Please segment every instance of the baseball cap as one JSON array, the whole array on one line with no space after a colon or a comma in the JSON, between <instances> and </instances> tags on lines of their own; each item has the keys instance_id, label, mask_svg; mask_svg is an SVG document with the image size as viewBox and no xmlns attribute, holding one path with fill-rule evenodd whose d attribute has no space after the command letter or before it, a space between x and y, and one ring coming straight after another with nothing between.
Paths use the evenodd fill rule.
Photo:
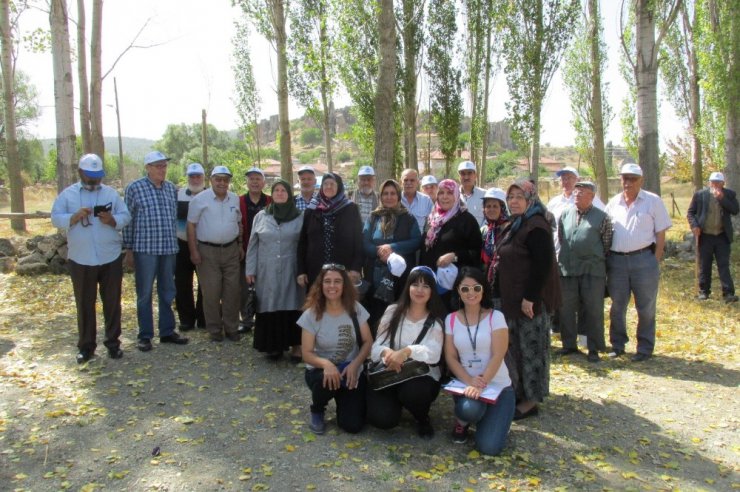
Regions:
<instances>
[{"instance_id":1,"label":"baseball cap","mask_svg":"<svg viewBox=\"0 0 740 492\"><path fill-rule=\"evenodd\" d=\"M186 171L186 175L190 176L191 175L204 175L205 173L203 166L199 163L192 163L187 166Z\"/></svg>"},{"instance_id":2,"label":"baseball cap","mask_svg":"<svg viewBox=\"0 0 740 492\"><path fill-rule=\"evenodd\" d=\"M387 259L387 264L390 271L392 275L396 277L400 277L405 271L407 266L405 259L401 256L396 253L391 253Z\"/></svg>"},{"instance_id":3,"label":"baseball cap","mask_svg":"<svg viewBox=\"0 0 740 492\"><path fill-rule=\"evenodd\" d=\"M85 154L80 158L78 167L87 177L96 179L104 177L105 175L101 158L95 154Z\"/></svg>"},{"instance_id":4,"label":"baseball cap","mask_svg":"<svg viewBox=\"0 0 740 492\"><path fill-rule=\"evenodd\" d=\"M246 171L245 175L248 176L253 173L257 173L261 175L264 179L264 173L260 168L256 167L252 167Z\"/></svg>"},{"instance_id":5,"label":"baseball cap","mask_svg":"<svg viewBox=\"0 0 740 492\"><path fill-rule=\"evenodd\" d=\"M712 172L709 177L709 181L719 181L724 182L725 180L724 175L720 172Z\"/></svg>"},{"instance_id":6,"label":"baseball cap","mask_svg":"<svg viewBox=\"0 0 740 492\"><path fill-rule=\"evenodd\" d=\"M635 163L627 163L622 166L619 175L630 175L643 176L643 172L639 165Z\"/></svg>"},{"instance_id":7,"label":"baseball cap","mask_svg":"<svg viewBox=\"0 0 740 492\"><path fill-rule=\"evenodd\" d=\"M458 166L458 172L465 171L477 171L475 164L471 161L462 161Z\"/></svg>"},{"instance_id":8,"label":"baseball cap","mask_svg":"<svg viewBox=\"0 0 740 492\"><path fill-rule=\"evenodd\" d=\"M426 175L422 177L421 182L421 186L436 184L438 183L436 178L432 175Z\"/></svg>"},{"instance_id":9,"label":"baseball cap","mask_svg":"<svg viewBox=\"0 0 740 492\"><path fill-rule=\"evenodd\" d=\"M162 161L168 161L172 159L166 156L162 152L158 151L153 151L146 154L144 158L144 164L147 165L157 162Z\"/></svg>"},{"instance_id":10,"label":"baseball cap","mask_svg":"<svg viewBox=\"0 0 740 492\"><path fill-rule=\"evenodd\" d=\"M574 168L570 166L566 166L554 174L558 177L560 177L566 173L571 173L575 175L576 177L580 177L578 171Z\"/></svg>"},{"instance_id":11,"label":"baseball cap","mask_svg":"<svg viewBox=\"0 0 740 492\"><path fill-rule=\"evenodd\" d=\"M577 188L587 188L591 190L591 191L595 193L597 188L596 189L596 185L592 182L588 181L580 181L575 184L576 189Z\"/></svg>"},{"instance_id":12,"label":"baseball cap","mask_svg":"<svg viewBox=\"0 0 740 492\"><path fill-rule=\"evenodd\" d=\"M358 172L358 176L375 176L375 172L374 169L370 166L361 166Z\"/></svg>"},{"instance_id":13,"label":"baseball cap","mask_svg":"<svg viewBox=\"0 0 740 492\"><path fill-rule=\"evenodd\" d=\"M445 267L438 268L436 275L437 277L437 290L440 295L450 291L453 287L458 274L458 267L452 263Z\"/></svg>"},{"instance_id":14,"label":"baseball cap","mask_svg":"<svg viewBox=\"0 0 740 492\"><path fill-rule=\"evenodd\" d=\"M487 190L482 198L483 200L488 199L497 199L505 203L506 203L506 195L505 191L499 188L494 187Z\"/></svg>"},{"instance_id":15,"label":"baseball cap","mask_svg":"<svg viewBox=\"0 0 740 492\"><path fill-rule=\"evenodd\" d=\"M299 175L303 172L309 172L315 175L315 170L312 166L308 165L305 165L298 169L297 174L299 174Z\"/></svg>"},{"instance_id":16,"label":"baseball cap","mask_svg":"<svg viewBox=\"0 0 740 492\"><path fill-rule=\"evenodd\" d=\"M219 174L223 175L227 175L231 178L232 174L229 169L225 166L221 165L214 167L211 173L211 177Z\"/></svg>"}]
</instances>

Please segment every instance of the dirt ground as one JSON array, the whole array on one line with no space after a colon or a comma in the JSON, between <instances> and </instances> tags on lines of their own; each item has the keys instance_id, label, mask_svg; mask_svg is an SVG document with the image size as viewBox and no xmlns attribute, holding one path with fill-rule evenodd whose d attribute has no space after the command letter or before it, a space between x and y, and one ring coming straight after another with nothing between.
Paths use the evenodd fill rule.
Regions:
<instances>
[{"instance_id":1,"label":"dirt ground","mask_svg":"<svg viewBox=\"0 0 740 492\"><path fill-rule=\"evenodd\" d=\"M740 488L738 326L740 309L713 300L698 306L686 284L687 266L668 262L664 267L656 358L640 365L626 360L606 360L595 366L581 357L552 359L550 396L541 407L540 417L513 424L507 449L500 457L482 457L471 446L451 443L452 407L450 396L440 395L432 409L436 435L430 442L419 439L408 413L400 427L389 432L370 428L355 436L338 431L332 416L327 435L314 436L307 427L309 395L303 380L303 367L285 361L269 362L251 348L251 335L238 343L210 343L204 331L191 332L191 343L185 347L156 344L149 354L135 350L135 308L132 276L125 276L123 360L110 360L101 344L98 356L84 366L75 364L76 320L70 282L65 276L21 277L0 274L0 490L47 490L333 490L736 490Z\"/></svg>"}]
</instances>

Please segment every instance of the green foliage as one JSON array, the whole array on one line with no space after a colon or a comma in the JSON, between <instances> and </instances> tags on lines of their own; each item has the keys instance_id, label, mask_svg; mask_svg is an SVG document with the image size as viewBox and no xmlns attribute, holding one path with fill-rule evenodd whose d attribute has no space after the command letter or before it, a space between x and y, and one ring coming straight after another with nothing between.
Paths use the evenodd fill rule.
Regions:
<instances>
[{"instance_id":1,"label":"green foliage","mask_svg":"<svg viewBox=\"0 0 740 492\"><path fill-rule=\"evenodd\" d=\"M41 111L38 100L38 90L30 80L27 74L19 70L16 70L14 84L16 129L18 138L31 138L27 133L26 128L40 117ZM0 121L4 121L4 115L5 107L4 100L0 97ZM0 89L2 89L2 78L0 78ZM2 139L2 145L4 150L4 139Z\"/></svg>"},{"instance_id":2,"label":"green foliage","mask_svg":"<svg viewBox=\"0 0 740 492\"><path fill-rule=\"evenodd\" d=\"M667 167L670 174L678 181L682 183L688 183L693 181L692 147L691 140L687 135L683 136L677 136L675 140L671 140L667 144L666 158L669 163ZM703 155L702 158L702 182L706 181L712 171L721 171L724 166L722 161L716 161L712 156L712 149L708 146L702 146Z\"/></svg>"},{"instance_id":3,"label":"green foliage","mask_svg":"<svg viewBox=\"0 0 740 492\"><path fill-rule=\"evenodd\" d=\"M337 154L337 160L342 163L349 162L352 158L351 153L347 150L343 150Z\"/></svg>"},{"instance_id":4,"label":"green foliage","mask_svg":"<svg viewBox=\"0 0 740 492\"><path fill-rule=\"evenodd\" d=\"M321 143L323 139L323 132L318 128L308 128L304 129L300 136L300 141L302 145L307 146L313 146Z\"/></svg>"},{"instance_id":5,"label":"green foliage","mask_svg":"<svg viewBox=\"0 0 740 492\"><path fill-rule=\"evenodd\" d=\"M160 150L172 159L170 168L177 167L173 165L186 165L193 161L187 159L193 159L193 155L201 156L195 162L202 162L201 124L199 123L189 125L182 123L180 124L169 124L162 138L153 145L155 149ZM233 146L234 141L227 132L219 131L215 126L208 124L207 132L209 155L213 155L214 150L228 150ZM187 153L189 157L185 158Z\"/></svg>"},{"instance_id":6,"label":"green foliage","mask_svg":"<svg viewBox=\"0 0 740 492\"><path fill-rule=\"evenodd\" d=\"M500 178L512 175L520 157L519 153L516 151L508 151L498 155L492 159L487 159L486 164L486 176L484 181L487 183L493 182Z\"/></svg>"},{"instance_id":7,"label":"green foliage","mask_svg":"<svg viewBox=\"0 0 740 492\"><path fill-rule=\"evenodd\" d=\"M249 142L256 141L255 131L261 106L261 99L255 82L251 60L251 53L249 47L249 28L246 22L237 21L235 24L236 32L232 41L232 57L234 61L232 67L235 81L236 97L235 104L245 139Z\"/></svg>"},{"instance_id":8,"label":"green foliage","mask_svg":"<svg viewBox=\"0 0 740 492\"><path fill-rule=\"evenodd\" d=\"M318 147L311 150L299 153L297 156L302 164L309 164L316 161L324 150L322 147Z\"/></svg>"}]
</instances>

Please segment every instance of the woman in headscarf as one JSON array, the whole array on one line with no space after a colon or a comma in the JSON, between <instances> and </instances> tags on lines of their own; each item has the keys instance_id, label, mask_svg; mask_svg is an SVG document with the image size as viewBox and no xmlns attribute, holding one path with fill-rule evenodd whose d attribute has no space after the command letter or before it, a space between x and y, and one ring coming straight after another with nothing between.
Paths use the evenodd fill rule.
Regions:
<instances>
[{"instance_id":1,"label":"woman in headscarf","mask_svg":"<svg viewBox=\"0 0 740 492\"><path fill-rule=\"evenodd\" d=\"M560 305L560 285L551 229L546 216L547 210L537 196L534 184L527 180L518 180L507 189L507 203L510 214L510 221L504 228L502 238L494 252L494 291L494 297L500 295L504 314L509 328L509 349L507 360L517 398L515 420L538 415L538 405L549 393L549 357L551 313Z\"/></svg>"},{"instance_id":2,"label":"woman in headscarf","mask_svg":"<svg viewBox=\"0 0 740 492\"><path fill-rule=\"evenodd\" d=\"M388 306L398 298L409 272L416 264L416 253L421 243L421 233L416 220L401 203L401 187L396 181L389 179L382 183L380 190L380 204L370 215L364 226L363 233L363 245L365 256L364 276L371 283L371 287L365 298L365 305L370 315L369 324L374 334L378 321ZM393 253L400 255L406 263L406 269L399 275L392 275L389 271L388 258ZM393 281L393 289L383 283Z\"/></svg>"},{"instance_id":3,"label":"woman in headscarf","mask_svg":"<svg viewBox=\"0 0 740 492\"><path fill-rule=\"evenodd\" d=\"M506 207L506 193L501 188L492 188L487 190L483 198L484 225L480 228L483 241L483 245L481 251L481 259L488 284L493 288L494 278L494 252L497 245L501 238L501 232L504 226L508 221L508 215ZM500 298L494 298L494 308L500 309Z\"/></svg>"},{"instance_id":4,"label":"woman in headscarf","mask_svg":"<svg viewBox=\"0 0 740 492\"><path fill-rule=\"evenodd\" d=\"M295 362L301 361L301 330L295 323L301 314L300 309L304 301L305 291L296 284L297 268L296 252L304 215L297 209L290 184L279 178L271 188L272 203L255 215L247 251L245 273L247 283L256 287L257 307L253 345L259 352L266 352L271 359L276 360L282 357L284 351L291 347L291 359Z\"/></svg>"},{"instance_id":5,"label":"woman in headscarf","mask_svg":"<svg viewBox=\"0 0 740 492\"><path fill-rule=\"evenodd\" d=\"M437 201L429 216L425 233L424 246L421 251L420 264L428 266L436 271L454 264L458 269L464 266L470 266L479 267L482 242L478 221L466 210L465 205L461 203L459 187L455 180L445 179L438 184ZM451 303L452 291L444 292L441 296L448 310L453 311Z\"/></svg>"},{"instance_id":6,"label":"woman in headscarf","mask_svg":"<svg viewBox=\"0 0 740 492\"><path fill-rule=\"evenodd\" d=\"M298 245L298 282L303 288L312 285L324 264L340 264L345 266L353 283L358 284L361 279L360 272L363 265L362 236L362 224L357 206L346 197L342 178L336 173L327 173L322 178L319 194L312 200L304 213L304 219Z\"/></svg>"}]
</instances>

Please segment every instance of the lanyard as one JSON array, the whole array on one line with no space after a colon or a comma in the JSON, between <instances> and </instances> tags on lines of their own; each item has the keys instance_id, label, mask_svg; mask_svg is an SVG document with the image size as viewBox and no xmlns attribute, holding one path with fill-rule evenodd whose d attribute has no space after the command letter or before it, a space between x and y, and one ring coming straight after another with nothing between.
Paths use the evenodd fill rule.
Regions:
<instances>
[{"instance_id":1,"label":"lanyard","mask_svg":"<svg viewBox=\"0 0 740 492\"><path fill-rule=\"evenodd\" d=\"M476 349L477 345L477 338L480 322L480 311L479 316L474 336L471 335L470 329L470 325L468 321L465 309L463 309L463 314L465 321L467 333L474 353L474 357L477 357L477 353Z\"/></svg>"}]
</instances>

